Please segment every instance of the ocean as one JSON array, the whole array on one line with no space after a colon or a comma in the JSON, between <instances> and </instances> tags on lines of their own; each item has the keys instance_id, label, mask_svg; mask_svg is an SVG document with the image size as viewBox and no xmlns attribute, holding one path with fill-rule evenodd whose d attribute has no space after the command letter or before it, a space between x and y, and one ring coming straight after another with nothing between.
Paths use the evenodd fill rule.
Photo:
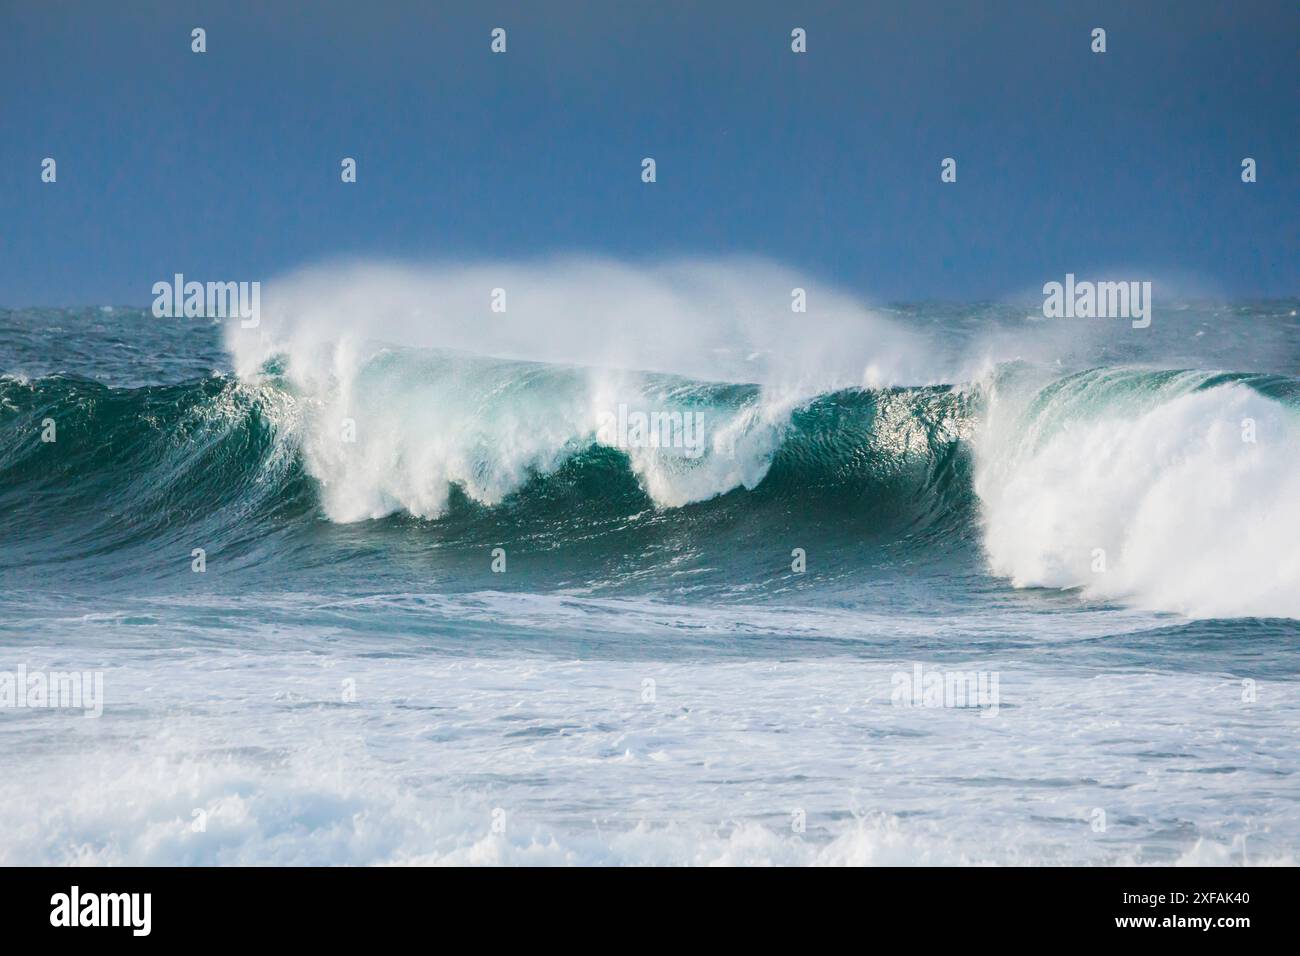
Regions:
<instances>
[{"instance_id":1,"label":"ocean","mask_svg":"<svg viewBox=\"0 0 1300 956\"><path fill-rule=\"evenodd\" d=\"M1300 839L1300 300L1160 303L1149 329L1110 319L1045 319L1037 305L925 303L868 307L810 289L807 313L791 312L788 277L772 278L785 305L763 311L767 287L743 269L650 273L601 264L444 280L342 270L279 284L256 328L225 320L156 318L147 307L0 309L0 675L100 674L99 712L33 697L15 677L0 715L0 864L1295 864ZM487 289L509 289L507 312L492 313Z\"/></svg>"}]
</instances>

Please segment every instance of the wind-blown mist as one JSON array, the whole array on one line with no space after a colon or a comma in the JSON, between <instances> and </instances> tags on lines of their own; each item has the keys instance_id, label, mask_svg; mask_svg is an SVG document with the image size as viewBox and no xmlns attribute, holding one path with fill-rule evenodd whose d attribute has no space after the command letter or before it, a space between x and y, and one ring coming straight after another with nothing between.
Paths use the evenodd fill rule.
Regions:
<instances>
[{"instance_id":1,"label":"wind-blown mist","mask_svg":"<svg viewBox=\"0 0 1300 956\"><path fill-rule=\"evenodd\" d=\"M303 271L273 282L266 288L263 326L252 332L234 327L227 339L240 374L252 373L266 357L284 350L294 359L290 375L307 377L315 348L382 342L411 347L449 349L523 361L672 373L707 381L757 383L792 392L899 383L920 384L944 376L926 356L924 339L905 327L869 310L852 296L766 260L745 258L711 261L685 260L641 267L604 259L571 258L539 261L423 266L362 263ZM792 311L792 291L806 291L807 312ZM492 292L505 290L505 312L492 311ZM342 351L334 362L345 366L351 357Z\"/></svg>"}]
</instances>

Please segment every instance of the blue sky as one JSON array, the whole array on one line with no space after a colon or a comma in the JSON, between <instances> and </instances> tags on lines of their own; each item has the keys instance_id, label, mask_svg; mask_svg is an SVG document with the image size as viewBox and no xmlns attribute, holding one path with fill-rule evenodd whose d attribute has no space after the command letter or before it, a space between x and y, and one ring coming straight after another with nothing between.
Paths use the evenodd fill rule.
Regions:
<instances>
[{"instance_id":1,"label":"blue sky","mask_svg":"<svg viewBox=\"0 0 1300 956\"><path fill-rule=\"evenodd\" d=\"M253 280L336 256L466 259L593 253L637 261L665 256L760 254L878 299L999 298L1090 269L1189 277L1232 296L1300 293L1297 52L1300 10L1294 2L1113 2L582 3L529 0L520 3L160 2L0 2L0 305L148 304L152 283L180 271L200 280ZM341 157L357 157L358 183L339 182ZM191 27L207 29L208 53L190 53ZM489 31L507 28L508 53L491 54ZM790 52L792 27L807 28L808 54ZM641 157L657 159L658 183L640 182ZM940 183L940 161L958 159L958 183ZM58 183L39 182L44 156L57 158ZM1259 182L1240 182L1242 157L1257 159ZM1090 52L1090 29L1106 28L1108 52Z\"/></svg>"}]
</instances>

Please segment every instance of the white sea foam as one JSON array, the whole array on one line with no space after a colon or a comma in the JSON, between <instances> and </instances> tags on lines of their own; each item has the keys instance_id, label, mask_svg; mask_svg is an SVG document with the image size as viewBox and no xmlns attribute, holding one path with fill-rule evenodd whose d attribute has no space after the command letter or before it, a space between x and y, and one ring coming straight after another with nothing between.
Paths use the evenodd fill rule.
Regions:
<instances>
[{"instance_id":1,"label":"white sea foam","mask_svg":"<svg viewBox=\"0 0 1300 956\"><path fill-rule=\"evenodd\" d=\"M1078 389L1061 389L1049 397L993 389L987 419L977 441L976 489L984 506L985 544L993 570L1023 587L1083 588L1085 594L1198 617L1269 616L1300 617L1300 554L1294 543L1300 524L1300 425L1295 412L1239 383L1192 391L1207 375L1190 372L1158 387L1139 388L1141 372L1119 372L1088 377ZM1252 421L1256 441L1243 440Z\"/></svg>"},{"instance_id":2,"label":"white sea foam","mask_svg":"<svg viewBox=\"0 0 1300 956\"><path fill-rule=\"evenodd\" d=\"M1003 706L992 720L965 709L892 706L892 677L907 660L593 661L366 655L314 647L286 651L270 640L221 651L117 649L105 676L106 707L100 722L44 711L0 724L0 744L22 759L0 781L0 864L633 864L678 865L789 864L1260 863L1294 861L1298 822L1289 809L1295 786L1277 767L1289 765L1298 717L1286 683L1262 684L1258 701L1244 712L1237 683L1214 675L1136 673L1097 675L982 659L1002 672ZM34 665L68 652L64 648L28 647ZM1188 697L1196 699L1199 721L1186 722ZM341 698L343 681L352 681L354 700Z\"/></svg>"}]
</instances>

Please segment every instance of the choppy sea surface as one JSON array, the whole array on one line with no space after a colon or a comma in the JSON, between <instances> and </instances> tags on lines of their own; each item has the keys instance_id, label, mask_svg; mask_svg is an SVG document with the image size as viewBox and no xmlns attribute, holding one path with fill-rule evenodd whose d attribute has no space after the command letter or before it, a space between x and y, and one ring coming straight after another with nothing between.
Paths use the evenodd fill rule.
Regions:
<instances>
[{"instance_id":1,"label":"choppy sea surface","mask_svg":"<svg viewBox=\"0 0 1300 956\"><path fill-rule=\"evenodd\" d=\"M0 674L100 673L102 716L69 706L0 706L0 863L1048 864L1295 863L1300 837L1300 299L1166 306L1144 331L1104 320L1049 321L1021 306L930 303L876 309L866 352L917 339L934 372L877 370L853 380L787 375L746 339L711 378L703 366L502 349L426 341L360 322L345 336L282 299L259 329L120 308L0 310ZM620 427L619 408L700 422L696 446L653 445ZM973 700L910 698L931 674L996 691Z\"/></svg>"}]
</instances>

